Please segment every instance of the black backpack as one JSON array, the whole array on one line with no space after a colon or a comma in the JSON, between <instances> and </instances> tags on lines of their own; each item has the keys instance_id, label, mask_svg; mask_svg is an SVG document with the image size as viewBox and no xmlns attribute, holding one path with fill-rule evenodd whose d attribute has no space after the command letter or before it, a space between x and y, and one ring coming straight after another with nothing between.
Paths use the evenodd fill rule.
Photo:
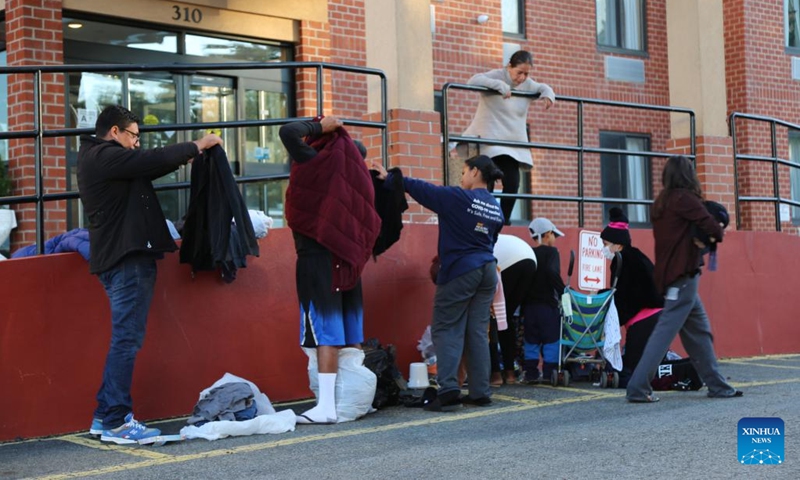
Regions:
<instances>
[{"instance_id":1,"label":"black backpack","mask_svg":"<svg viewBox=\"0 0 800 480\"><path fill-rule=\"evenodd\" d=\"M674 390L698 390L704 385L694 366L689 358L683 358L676 360L664 360L658 367L657 374L651 382L652 388L657 391Z\"/></svg>"},{"instance_id":2,"label":"black backpack","mask_svg":"<svg viewBox=\"0 0 800 480\"><path fill-rule=\"evenodd\" d=\"M377 409L400 404L400 392L407 389L407 385L396 364L396 348L392 345L388 345L385 349L376 338L371 338L364 343L363 348L365 355L364 366L371 370L377 377L376 391L372 406Z\"/></svg>"}]
</instances>

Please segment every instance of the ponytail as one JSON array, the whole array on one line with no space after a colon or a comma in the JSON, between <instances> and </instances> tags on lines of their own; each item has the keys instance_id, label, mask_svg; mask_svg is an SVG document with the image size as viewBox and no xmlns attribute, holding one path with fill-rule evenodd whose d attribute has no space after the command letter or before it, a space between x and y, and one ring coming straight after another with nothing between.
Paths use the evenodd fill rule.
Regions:
<instances>
[{"instance_id":1,"label":"ponytail","mask_svg":"<svg viewBox=\"0 0 800 480\"><path fill-rule=\"evenodd\" d=\"M484 155L480 155L467 159L465 162L469 168L477 168L479 171L484 182L488 185L493 185L495 181L499 180L503 178L503 173L489 157Z\"/></svg>"}]
</instances>

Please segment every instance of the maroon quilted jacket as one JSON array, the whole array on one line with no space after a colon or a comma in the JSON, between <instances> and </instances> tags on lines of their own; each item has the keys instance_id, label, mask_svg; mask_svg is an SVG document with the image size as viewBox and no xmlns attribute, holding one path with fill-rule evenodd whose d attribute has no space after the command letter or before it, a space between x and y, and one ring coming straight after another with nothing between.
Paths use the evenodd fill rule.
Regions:
<instances>
[{"instance_id":1,"label":"maroon quilted jacket","mask_svg":"<svg viewBox=\"0 0 800 480\"><path fill-rule=\"evenodd\" d=\"M333 279L332 286L335 291L352 289L356 284L366 263L371 255L373 247L380 231L381 221L374 207L374 189L372 179L361 155L345 129L339 128L334 132L320 137L311 144L319 153L308 162L292 162L289 185L286 195L286 214L287 224L293 231L314 239L333 254Z\"/></svg>"}]
</instances>

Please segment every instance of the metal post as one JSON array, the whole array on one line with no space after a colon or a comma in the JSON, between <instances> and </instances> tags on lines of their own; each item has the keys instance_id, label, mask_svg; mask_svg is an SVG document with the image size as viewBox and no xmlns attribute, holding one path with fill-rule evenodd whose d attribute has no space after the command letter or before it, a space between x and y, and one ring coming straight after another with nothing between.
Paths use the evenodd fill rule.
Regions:
<instances>
[{"instance_id":1,"label":"metal post","mask_svg":"<svg viewBox=\"0 0 800 480\"><path fill-rule=\"evenodd\" d=\"M770 121L771 137L771 153L773 158L772 162L773 172L773 194L775 206L775 213L776 231L781 232L780 209L781 204L780 199L780 189L779 180L777 144L776 127L776 123L774 119Z\"/></svg>"},{"instance_id":2,"label":"metal post","mask_svg":"<svg viewBox=\"0 0 800 480\"><path fill-rule=\"evenodd\" d=\"M323 78L324 74L323 67L321 64L316 66L316 76L317 112L317 116L323 115L324 105Z\"/></svg>"},{"instance_id":3,"label":"metal post","mask_svg":"<svg viewBox=\"0 0 800 480\"><path fill-rule=\"evenodd\" d=\"M382 130L382 150L383 164L385 168L389 169L388 140L388 114L387 81L385 76L380 76L381 84L381 121L384 126Z\"/></svg>"},{"instance_id":4,"label":"metal post","mask_svg":"<svg viewBox=\"0 0 800 480\"><path fill-rule=\"evenodd\" d=\"M578 197L580 198L578 206L579 225L580 229L584 227L585 220L584 213L585 203L583 199L584 195L584 154L583 107L584 105L582 101L579 101L577 107L577 123L578 147L579 147L577 163L578 165Z\"/></svg>"},{"instance_id":5,"label":"metal post","mask_svg":"<svg viewBox=\"0 0 800 480\"><path fill-rule=\"evenodd\" d=\"M739 196L739 181L738 158L737 138L736 131L736 122L737 114L733 112L730 116L729 125L732 140L733 152L734 182L734 199L735 203L736 225L737 230L741 230L741 208Z\"/></svg>"},{"instance_id":6,"label":"metal post","mask_svg":"<svg viewBox=\"0 0 800 480\"><path fill-rule=\"evenodd\" d=\"M35 169L35 194L37 198L36 203L36 226L37 254L44 254L45 235L44 226L44 202L42 156L43 152L42 121L43 112L42 99L42 90L41 71L34 72L34 127L36 134L34 141Z\"/></svg>"},{"instance_id":7,"label":"metal post","mask_svg":"<svg viewBox=\"0 0 800 480\"><path fill-rule=\"evenodd\" d=\"M449 185L448 165L449 141L449 124L448 101L448 96L449 84L445 83L442 88L442 103L441 126L442 138L443 140L442 147L443 185Z\"/></svg>"}]
</instances>

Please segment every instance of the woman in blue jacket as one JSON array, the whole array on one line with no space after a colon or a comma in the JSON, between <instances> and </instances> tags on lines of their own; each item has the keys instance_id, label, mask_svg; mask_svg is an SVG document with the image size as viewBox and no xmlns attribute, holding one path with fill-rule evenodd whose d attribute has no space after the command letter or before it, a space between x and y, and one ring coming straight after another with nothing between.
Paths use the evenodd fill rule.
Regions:
<instances>
[{"instance_id":1,"label":"woman in blue jacket","mask_svg":"<svg viewBox=\"0 0 800 480\"><path fill-rule=\"evenodd\" d=\"M462 402L483 406L490 404L490 362L487 338L490 316L490 307L497 284L496 260L493 254L493 247L504 221L500 205L486 188L504 175L488 156L481 155L467 160L462 168L461 187L437 186L420 180L404 177L404 189L421 205L438 214L439 233L438 254L441 264L438 274L431 331L437 357L437 374L440 387L437 398L423 408L432 411L451 411L461 407ZM462 400L457 377L458 367L463 353L468 362L469 396ZM379 171L381 177L386 177L386 170L374 161L373 168Z\"/></svg>"}]
</instances>

